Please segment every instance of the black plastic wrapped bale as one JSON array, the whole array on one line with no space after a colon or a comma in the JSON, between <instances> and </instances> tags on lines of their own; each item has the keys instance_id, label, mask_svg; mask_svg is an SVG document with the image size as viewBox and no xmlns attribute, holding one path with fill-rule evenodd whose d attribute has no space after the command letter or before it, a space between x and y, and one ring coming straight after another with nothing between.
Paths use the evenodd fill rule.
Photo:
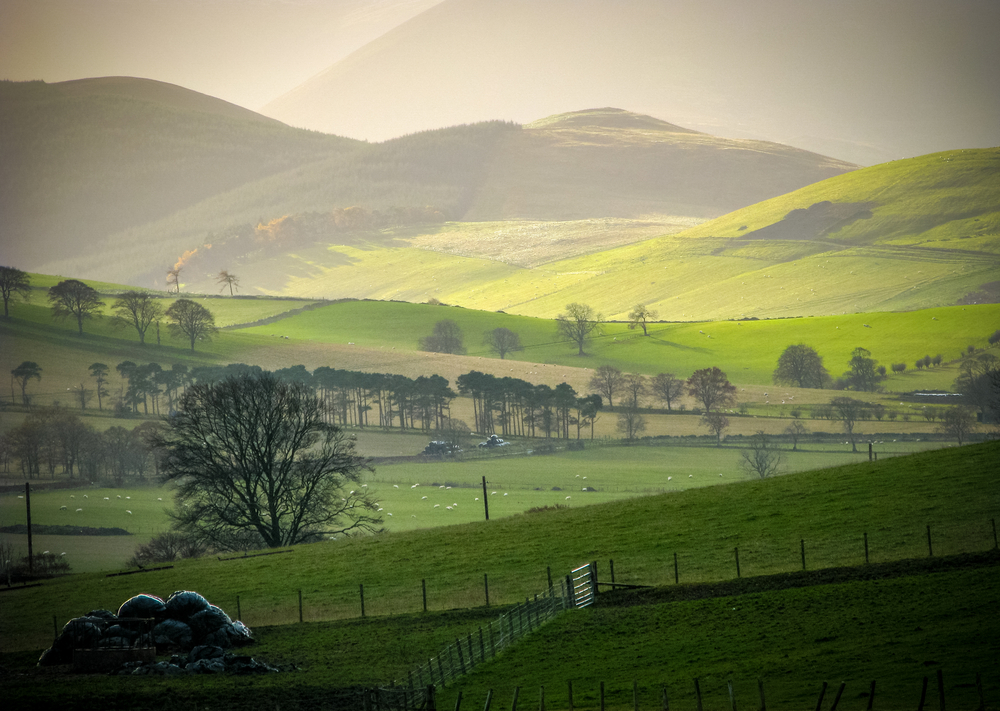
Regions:
<instances>
[{"instance_id":1,"label":"black plastic wrapped bale","mask_svg":"<svg viewBox=\"0 0 1000 711\"><path fill-rule=\"evenodd\" d=\"M153 628L152 633L155 644L160 647L174 647L182 649L189 649L193 642L193 634L189 625L179 620L172 619L168 619L159 623Z\"/></svg>"},{"instance_id":2,"label":"black plastic wrapped bale","mask_svg":"<svg viewBox=\"0 0 1000 711\"><path fill-rule=\"evenodd\" d=\"M191 591L176 591L169 596L166 602L166 616L172 619L185 621L194 615L210 607L208 600L198 593Z\"/></svg>"},{"instance_id":3,"label":"black plastic wrapped bale","mask_svg":"<svg viewBox=\"0 0 1000 711\"><path fill-rule=\"evenodd\" d=\"M234 621L227 630L232 646L242 646L252 644L254 640L251 630L241 621Z\"/></svg>"},{"instance_id":4,"label":"black plastic wrapped bale","mask_svg":"<svg viewBox=\"0 0 1000 711\"><path fill-rule=\"evenodd\" d=\"M140 594L131 598L121 605L116 616L120 618L143 618L162 619L165 615L166 607L164 601L160 598L156 596L147 594Z\"/></svg>"},{"instance_id":5,"label":"black plastic wrapped bale","mask_svg":"<svg viewBox=\"0 0 1000 711\"><path fill-rule=\"evenodd\" d=\"M196 644L211 644L222 647L232 646L226 628L232 627L232 621L226 613L216 606L209 606L209 608L193 615L188 622L194 634L194 640Z\"/></svg>"},{"instance_id":6,"label":"black plastic wrapped bale","mask_svg":"<svg viewBox=\"0 0 1000 711\"><path fill-rule=\"evenodd\" d=\"M50 648L45 650L39 659L38 664L42 666L68 664L72 662L74 649L97 646L102 637L104 629L107 625L107 621L98 617L80 617L69 620L64 627Z\"/></svg>"},{"instance_id":7,"label":"black plastic wrapped bale","mask_svg":"<svg viewBox=\"0 0 1000 711\"><path fill-rule=\"evenodd\" d=\"M102 619L111 622L117 621L117 616L114 612L104 609L96 609L98 610L93 610L87 613L86 617L93 617Z\"/></svg>"}]
</instances>

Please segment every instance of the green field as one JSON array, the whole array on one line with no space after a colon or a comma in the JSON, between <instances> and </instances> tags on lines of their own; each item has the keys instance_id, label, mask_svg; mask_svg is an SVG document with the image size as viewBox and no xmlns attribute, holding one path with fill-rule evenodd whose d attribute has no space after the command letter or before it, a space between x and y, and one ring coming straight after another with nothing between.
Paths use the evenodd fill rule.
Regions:
<instances>
[{"instance_id":1,"label":"green field","mask_svg":"<svg viewBox=\"0 0 1000 711\"><path fill-rule=\"evenodd\" d=\"M662 585L673 581L672 555L678 553L682 583L733 578L733 546L739 547L743 574L751 576L799 569L800 540L806 540L810 570L863 562L862 534L868 532L872 563L926 555L926 526L931 525L936 556L984 550L994 545L989 521L1000 513L1000 491L996 474L997 442L755 481L746 481L587 506L513 515L494 520L326 542L294 548L294 553L226 562L211 558L177 562L174 569L118 578L89 573L48 581L41 587L0 594L2 609L21 613L0 615L0 636L7 651L44 646L53 614L64 620L90 609L115 606L139 590L165 595L176 589L195 589L226 607L240 594L244 619L252 626L292 621L297 615L296 590L304 590L308 619L318 620L357 616L357 584L364 583L369 616L419 611L420 580L427 580L430 609L473 606L482 602L482 574L489 574L491 602L510 603L543 589L547 566L558 573L587 561L615 559L620 581Z\"/></svg>"},{"instance_id":2,"label":"green field","mask_svg":"<svg viewBox=\"0 0 1000 711\"><path fill-rule=\"evenodd\" d=\"M32 675L5 680L14 708L79 693L110 708L139 703L170 687L172 699L204 704L226 688L273 705L280 695L282 708L308 708L333 688L398 679L456 637L473 632L500 611L483 607L482 573L488 573L492 605L512 603L545 588L547 565L557 576L587 560L614 561L618 581L673 586L672 554L677 553L681 583L733 580L733 546L739 548L744 578L800 570L800 541L805 541L809 570L864 563L861 533L869 535L872 564L927 556L926 526L932 527L935 557L991 549L994 543L990 522L1000 510L996 465L1000 444L990 443L771 479L704 488L588 507L514 516L501 520L302 546L287 554L227 561L211 558L179 562L171 569L131 576L75 575L0 594L0 637L4 667L23 668L51 638L53 614L59 622L95 607L114 608L137 591L166 595L174 589L195 589L232 613L239 595L243 620L259 631L260 644L250 652L270 663L299 666L295 679L271 675L237 691L227 679L136 680L123 698L118 680L96 677L68 680L51 674L43 688ZM638 682L643 708L655 703L664 684L677 708L693 708L693 677L699 677L709 709L724 704L726 680L732 679L742 704L754 702L757 678L764 678L771 708L791 708L814 702L823 681L845 681L854 707L863 702L871 678L878 680L877 709L912 708L922 676L943 666L950 703L962 709L975 703L974 672L983 671L988 700L1000 693L1000 683L988 661L997 655L996 565L871 580L634 607L602 606L565 615L440 695L450 709L460 688L468 702L481 703L490 687L506 705L517 684L526 703L545 685L549 708L566 708L566 683L573 680L576 708L596 709L598 683L606 682L609 709L631 708L632 680ZM420 614L421 580L426 580L430 610L473 609ZM365 586L368 619L359 620L358 583ZM297 620L298 590L302 590L304 625L268 626Z\"/></svg>"}]
</instances>

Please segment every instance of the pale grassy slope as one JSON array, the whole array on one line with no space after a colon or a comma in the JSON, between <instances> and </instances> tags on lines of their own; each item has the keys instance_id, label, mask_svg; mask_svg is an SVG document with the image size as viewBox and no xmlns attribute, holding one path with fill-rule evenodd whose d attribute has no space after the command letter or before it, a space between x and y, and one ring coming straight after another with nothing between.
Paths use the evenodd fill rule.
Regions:
<instances>
[{"instance_id":1,"label":"pale grassy slope","mask_svg":"<svg viewBox=\"0 0 1000 711\"><path fill-rule=\"evenodd\" d=\"M458 223L396 235L387 249L384 242L362 246L314 246L269 262L246 265L250 288L266 293L335 298L353 297L423 301L434 299L471 308L553 318L571 302L586 302L611 319L623 319L636 303L649 304L668 320L698 320L821 315L937 307L951 304L1000 274L1000 149L950 152L880 165L838 176L673 234L684 219L541 221ZM781 226L786 214L824 202L866 204L871 215L834 229L809 233L784 230L782 239L755 239L754 231ZM664 235L642 240L658 224L664 225ZM599 250L602 241L613 248Z\"/></svg>"}]
</instances>

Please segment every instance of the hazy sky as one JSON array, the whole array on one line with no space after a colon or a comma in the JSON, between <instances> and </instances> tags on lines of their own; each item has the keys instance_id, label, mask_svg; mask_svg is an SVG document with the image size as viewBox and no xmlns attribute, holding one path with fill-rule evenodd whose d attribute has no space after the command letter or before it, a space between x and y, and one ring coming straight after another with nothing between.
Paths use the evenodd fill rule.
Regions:
<instances>
[{"instance_id":1,"label":"hazy sky","mask_svg":"<svg viewBox=\"0 0 1000 711\"><path fill-rule=\"evenodd\" d=\"M0 78L16 80L40 79L51 82L99 76L134 76L174 83L255 110L400 23L434 5L441 0L0 0Z\"/></svg>"},{"instance_id":2,"label":"hazy sky","mask_svg":"<svg viewBox=\"0 0 1000 711\"><path fill-rule=\"evenodd\" d=\"M646 113L674 123L725 136L777 140L864 164L951 148L1000 146L1000 0L465 0L0 0L0 79L61 81L95 76L126 75L166 81L260 111L291 124L358 138L381 140L414 131L488 119L531 121L555 113L610 105Z\"/></svg>"}]
</instances>

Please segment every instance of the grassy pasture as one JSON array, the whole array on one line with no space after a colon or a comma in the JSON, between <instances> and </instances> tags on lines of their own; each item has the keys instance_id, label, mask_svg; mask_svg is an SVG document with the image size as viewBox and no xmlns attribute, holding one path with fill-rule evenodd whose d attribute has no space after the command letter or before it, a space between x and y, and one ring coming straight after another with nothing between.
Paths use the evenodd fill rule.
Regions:
<instances>
[{"instance_id":1,"label":"grassy pasture","mask_svg":"<svg viewBox=\"0 0 1000 711\"><path fill-rule=\"evenodd\" d=\"M739 547L743 575L751 576L799 569L799 541L805 539L810 569L863 562L862 533L868 532L873 563L927 555L925 526L932 526L935 555L985 550L994 545L989 522L1000 508L996 463L1000 445L996 442L821 470L762 481L747 481L589 506L510 516L495 520L299 546L292 553L229 561L212 558L177 562L173 569L117 578L90 573L48 581L39 587L0 594L0 635L4 652L44 647L51 632L51 615L63 620L97 607L116 607L131 595L144 591L164 595L176 589L196 589L227 610L240 594L244 619L252 626L290 622L297 618L297 590L303 590L306 620L358 617L358 583L365 584L367 614L377 616L420 611L420 580L427 580L429 608L437 610L481 605L483 573L489 574L491 602L509 603L544 589L547 565L558 575L585 561L615 559L619 581L669 585L673 578L672 555L678 553L682 583L734 578L733 547Z\"/></svg>"},{"instance_id":2,"label":"grassy pasture","mask_svg":"<svg viewBox=\"0 0 1000 711\"><path fill-rule=\"evenodd\" d=\"M651 325L649 338L621 323L604 323L601 336L594 338L584 357L577 356L573 346L557 337L552 321L469 309L399 303L358 301L333 304L293 316L278 323L240 331L260 335L278 333L301 341L352 344L359 349L387 348L406 351L416 349L420 338L430 334L436 320L453 319L463 330L470 357L493 357L481 341L481 333L502 326L518 333L526 350L510 355L512 376L526 378L515 361L522 361L589 368L611 363L626 372L654 373L669 371L685 377L697 369L716 365L726 371L733 383L767 385L783 348L799 342L814 346L833 376L846 369L852 349L865 346L880 363L913 362L924 355L942 353L947 361L956 360L967 345L984 348L993 323L1000 324L1000 305L959 306L908 312L893 312L760 321L722 321L710 323L658 323ZM891 391L941 387L942 371L949 386L957 372L940 369L893 376L886 383Z\"/></svg>"},{"instance_id":3,"label":"grassy pasture","mask_svg":"<svg viewBox=\"0 0 1000 711\"><path fill-rule=\"evenodd\" d=\"M673 709L695 709L693 678L699 677L706 709L728 708L727 680L733 679L738 707L757 706L757 678L764 680L769 708L813 708L823 681L831 683L826 697L829 704L840 680L848 682L840 708L863 708L871 679L877 680L875 709L913 709L919 698L921 677L932 676L929 692L935 693L934 670L943 667L949 708L973 708L978 704L974 673L983 670L984 689L990 708L1000 693L1000 681L987 662L998 653L997 638L995 567L654 605L590 608L569 612L439 693L438 708L452 708L461 689L464 707L478 707L492 688L494 706L506 707L519 685L521 706L534 707L544 685L546 708L568 709L567 682L572 680L575 709L599 709L599 685L604 681L606 709L633 709L632 682L638 683L640 708L659 708L661 687L667 685ZM468 610L253 628L259 643L246 650L259 659L282 666L296 664L298 671L241 680L204 676L165 680L153 677L115 678L30 672L37 652L0 654L4 667L19 672L5 678L5 701L12 710L64 706L71 697L79 708L114 708L313 709L329 702L333 689L356 685L374 685L398 678L449 643L496 619L500 609L480 607Z\"/></svg>"}]
</instances>

